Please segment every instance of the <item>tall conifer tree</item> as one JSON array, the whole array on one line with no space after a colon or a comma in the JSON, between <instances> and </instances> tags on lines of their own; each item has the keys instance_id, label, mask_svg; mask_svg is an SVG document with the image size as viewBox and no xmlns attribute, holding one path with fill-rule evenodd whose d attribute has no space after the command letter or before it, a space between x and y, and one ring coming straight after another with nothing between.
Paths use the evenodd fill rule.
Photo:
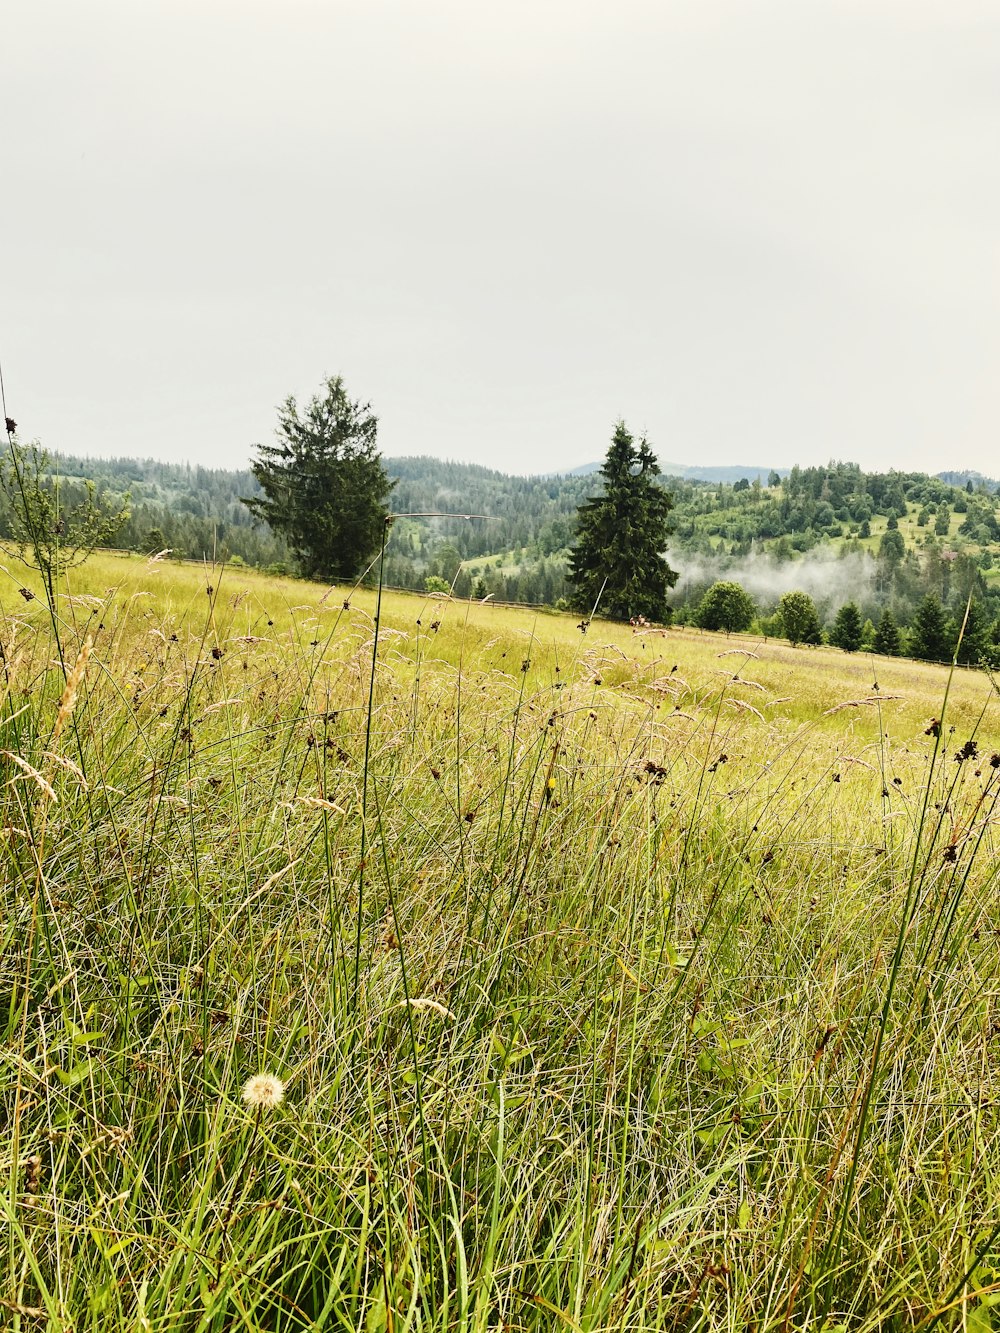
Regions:
<instances>
[{"instance_id":1,"label":"tall conifer tree","mask_svg":"<svg viewBox=\"0 0 1000 1333\"><path fill-rule=\"evenodd\" d=\"M946 617L939 599L933 594L927 594L921 602L915 615L910 642L910 651L913 656L933 661L943 662L950 659L953 651L953 641L949 635Z\"/></svg>"},{"instance_id":2,"label":"tall conifer tree","mask_svg":"<svg viewBox=\"0 0 1000 1333\"><path fill-rule=\"evenodd\" d=\"M890 609L886 607L883 611L874 635L873 650L877 654L889 656L899 656L902 650L902 641L900 631L896 621Z\"/></svg>"},{"instance_id":3,"label":"tall conifer tree","mask_svg":"<svg viewBox=\"0 0 1000 1333\"><path fill-rule=\"evenodd\" d=\"M863 624L859 609L855 602L848 602L840 607L830 634L830 643L847 652L856 652L862 644Z\"/></svg>"},{"instance_id":4,"label":"tall conifer tree","mask_svg":"<svg viewBox=\"0 0 1000 1333\"><path fill-rule=\"evenodd\" d=\"M598 602L600 612L616 620L641 616L661 622L670 618L665 595L678 578L663 555L669 530L668 517L673 504L670 494L656 481L661 471L645 438L637 444L623 421L618 422L600 474L603 484L602 493L587 500L578 510L576 542L571 553L568 578L573 587L572 606L586 615Z\"/></svg>"},{"instance_id":5,"label":"tall conifer tree","mask_svg":"<svg viewBox=\"0 0 1000 1333\"><path fill-rule=\"evenodd\" d=\"M393 485L384 469L377 448L377 419L366 404L350 401L340 377L327 379L321 395L314 396L302 411L291 395L280 408L276 445L256 445L258 457L250 466L264 494L243 501L251 511L284 537L293 550L302 573L309 577L354 578L380 546L386 518L385 501Z\"/></svg>"},{"instance_id":6,"label":"tall conifer tree","mask_svg":"<svg viewBox=\"0 0 1000 1333\"><path fill-rule=\"evenodd\" d=\"M983 663L991 664L995 654L994 646L992 642L992 628L980 602L974 597L968 607L963 636L958 646L957 661L964 665L979 665Z\"/></svg>"}]
</instances>

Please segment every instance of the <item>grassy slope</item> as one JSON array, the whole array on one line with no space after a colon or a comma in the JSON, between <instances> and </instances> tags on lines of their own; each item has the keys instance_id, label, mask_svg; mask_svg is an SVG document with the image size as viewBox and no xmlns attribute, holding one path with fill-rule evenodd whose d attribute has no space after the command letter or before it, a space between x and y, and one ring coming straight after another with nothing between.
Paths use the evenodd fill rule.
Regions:
<instances>
[{"instance_id":1,"label":"grassy slope","mask_svg":"<svg viewBox=\"0 0 1000 1333\"><path fill-rule=\"evenodd\" d=\"M60 633L71 662L89 630L96 641L73 711L56 730L63 685L43 607L4 586L3 831L8 859L0 955L3 1211L7 1234L0 1307L15 1328L576 1328L906 1326L973 1315L1000 1262L994 1072L996 707L985 676L956 672L940 738L925 734L948 688L941 668L681 631L662 636L485 606L386 596L373 681L373 597L254 576L99 557L74 573ZM264 1068L286 1079L286 1103L259 1116L239 1100L244 1079ZM954 753L975 735L981 756L956 763Z\"/></svg>"}]
</instances>

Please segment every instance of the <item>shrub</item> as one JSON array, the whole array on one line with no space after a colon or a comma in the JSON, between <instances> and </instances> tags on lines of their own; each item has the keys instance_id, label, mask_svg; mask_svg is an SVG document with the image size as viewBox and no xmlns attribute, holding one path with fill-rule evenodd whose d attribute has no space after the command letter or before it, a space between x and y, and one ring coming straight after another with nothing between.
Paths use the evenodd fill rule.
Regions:
<instances>
[{"instance_id":1,"label":"shrub","mask_svg":"<svg viewBox=\"0 0 1000 1333\"><path fill-rule=\"evenodd\" d=\"M698 609L697 620L700 627L712 630L723 630L727 632L740 632L750 627L755 614L755 605L747 592L738 583L730 581L719 581L712 585L705 594Z\"/></svg>"},{"instance_id":2,"label":"shrub","mask_svg":"<svg viewBox=\"0 0 1000 1333\"><path fill-rule=\"evenodd\" d=\"M808 644L820 644L822 640L822 632L815 604L809 595L800 591L793 591L784 594L780 599L779 608L785 635L793 646L803 643Z\"/></svg>"}]
</instances>

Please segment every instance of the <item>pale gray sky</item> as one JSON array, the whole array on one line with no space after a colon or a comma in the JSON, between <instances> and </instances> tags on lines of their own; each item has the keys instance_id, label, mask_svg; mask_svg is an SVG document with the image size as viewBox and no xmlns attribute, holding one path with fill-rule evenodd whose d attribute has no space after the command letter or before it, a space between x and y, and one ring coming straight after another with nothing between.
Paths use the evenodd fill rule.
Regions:
<instances>
[{"instance_id":1,"label":"pale gray sky","mask_svg":"<svg viewBox=\"0 0 1000 1333\"><path fill-rule=\"evenodd\" d=\"M254 0L35 0L10 7L3 24L0 351L11 414L50 449L241 464L274 429L276 404L290 391L305 399L332 373L378 412L385 454L429 453L523 472L567 467L603 457L616 417L647 433L664 460L785 465L845 457L872 469L970 467L997 475L1000 416L1000 4L992 0Z\"/></svg>"}]
</instances>

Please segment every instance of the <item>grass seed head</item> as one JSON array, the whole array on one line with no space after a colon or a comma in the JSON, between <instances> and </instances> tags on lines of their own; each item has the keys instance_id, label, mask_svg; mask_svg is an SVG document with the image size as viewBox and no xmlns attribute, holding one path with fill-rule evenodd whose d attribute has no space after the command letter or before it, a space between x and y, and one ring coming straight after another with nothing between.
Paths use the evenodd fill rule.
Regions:
<instances>
[{"instance_id":1,"label":"grass seed head","mask_svg":"<svg viewBox=\"0 0 1000 1333\"><path fill-rule=\"evenodd\" d=\"M67 679L59 707L53 735L53 743L58 739L75 706L78 690L86 669L88 659L93 646L93 638L88 633L75 664Z\"/></svg>"}]
</instances>

